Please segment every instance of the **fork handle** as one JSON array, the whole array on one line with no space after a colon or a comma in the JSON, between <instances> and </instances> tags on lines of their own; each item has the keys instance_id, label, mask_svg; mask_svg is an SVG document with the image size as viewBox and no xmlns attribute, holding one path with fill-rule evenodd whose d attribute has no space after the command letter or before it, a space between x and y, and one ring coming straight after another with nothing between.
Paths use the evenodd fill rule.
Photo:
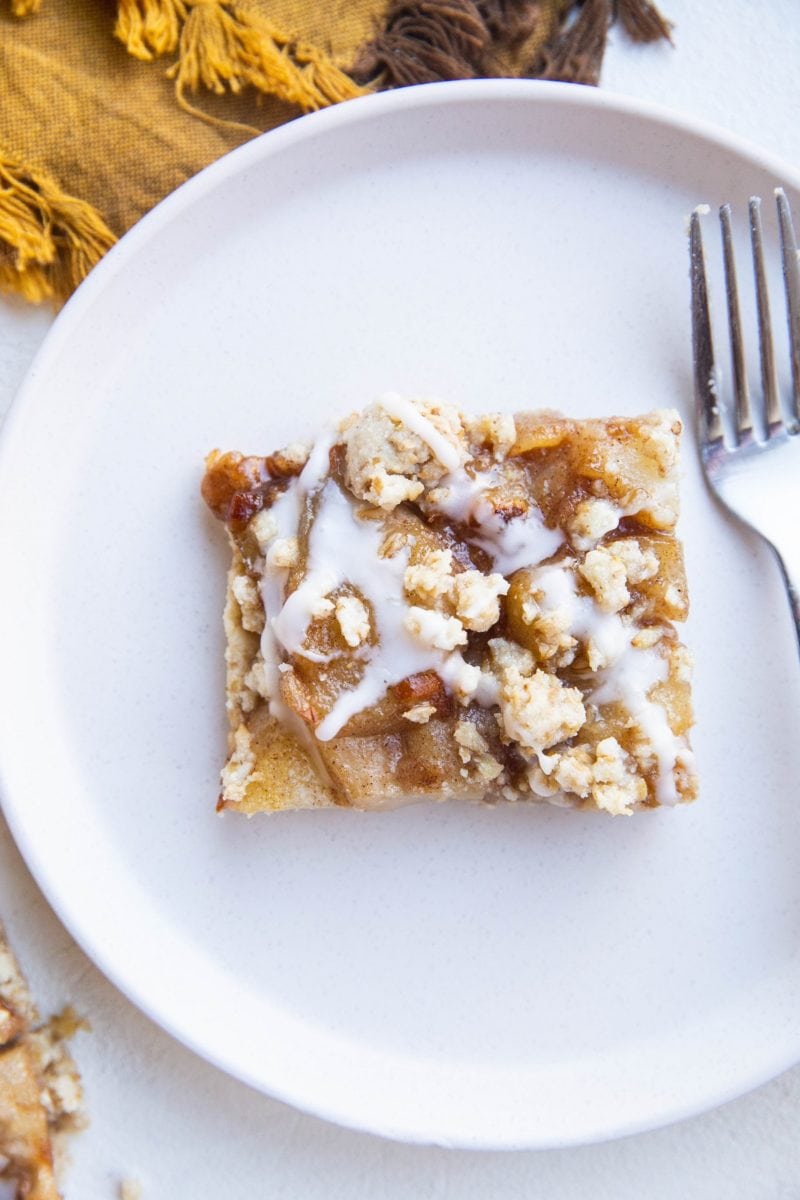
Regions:
<instances>
[{"instance_id":1,"label":"fork handle","mask_svg":"<svg viewBox=\"0 0 800 1200\"><path fill-rule=\"evenodd\" d=\"M777 547L773 547L782 572L789 600L790 608L795 627L798 644L798 650L800 653L800 560L790 568L787 562L786 556L779 551Z\"/></svg>"}]
</instances>

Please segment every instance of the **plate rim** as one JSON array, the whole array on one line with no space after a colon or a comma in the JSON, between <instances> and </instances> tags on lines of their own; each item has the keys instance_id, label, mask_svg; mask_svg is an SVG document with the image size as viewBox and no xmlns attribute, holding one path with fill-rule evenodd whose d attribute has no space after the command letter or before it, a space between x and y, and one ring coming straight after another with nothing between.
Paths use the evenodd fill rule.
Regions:
<instances>
[{"instance_id":1,"label":"plate rim","mask_svg":"<svg viewBox=\"0 0 800 1200\"><path fill-rule=\"evenodd\" d=\"M733 132L665 106L616 93L562 83L502 79L424 84L368 96L314 113L262 134L218 159L167 196L126 233L84 281L57 316L25 376L0 429L0 479L5 462L13 455L15 437L29 394L35 394L38 377L48 371L72 333L108 287L147 242L224 181L247 170L249 165L278 155L294 145L323 135L329 131L388 113L475 102L524 102L568 109L579 108L602 110L713 143L800 190L800 169ZM668 1098L640 1120L629 1122L594 1120L564 1138L540 1137L532 1127L528 1136L508 1138L498 1129L478 1137L415 1127L413 1122L384 1114L376 1120L354 1116L352 1103L326 1104L283 1081L279 1083L251 1077L242 1061L234 1062L179 1027L160 1007L157 997L126 974L124 959L94 941L96 930L87 929L82 916L49 878L45 857L29 837L20 806L14 804L5 771L3 748L9 736L0 722L0 805L14 839L41 892L75 941L114 986L175 1039L221 1070L262 1092L312 1114L344 1126L409 1142L428 1143L477 1149L544 1149L583 1145L657 1128L705 1111L753 1089L800 1060L800 1045L731 1083L706 1090L693 1105L671 1103Z\"/></svg>"},{"instance_id":2,"label":"plate rim","mask_svg":"<svg viewBox=\"0 0 800 1200\"><path fill-rule=\"evenodd\" d=\"M265 132L226 153L173 190L125 232L96 265L57 314L13 398L0 429L0 462L23 400L37 377L68 335L69 328L93 302L95 294L102 290L149 239L177 215L228 177L246 169L248 163L276 155L293 144L317 136L325 130L369 119L373 111L393 111L482 99L498 101L530 97L532 101L554 101L556 106L603 109L712 142L739 156L751 159L759 168L772 173L800 191L800 168L756 143L706 119L619 92L572 83L521 79L477 79L418 84L359 97L304 115Z\"/></svg>"}]
</instances>

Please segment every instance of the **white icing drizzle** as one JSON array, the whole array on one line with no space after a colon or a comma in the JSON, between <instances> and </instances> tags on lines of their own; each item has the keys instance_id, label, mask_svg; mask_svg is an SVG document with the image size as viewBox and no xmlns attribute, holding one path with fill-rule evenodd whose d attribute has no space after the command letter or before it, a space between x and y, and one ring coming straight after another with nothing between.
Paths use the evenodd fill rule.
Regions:
<instances>
[{"instance_id":1,"label":"white icing drizzle","mask_svg":"<svg viewBox=\"0 0 800 1200\"><path fill-rule=\"evenodd\" d=\"M449 472L456 471L462 464L462 456L457 447L433 425L431 421L408 399L393 393L388 393L379 399L379 404L389 416L400 421L410 430L426 443L437 459Z\"/></svg>"},{"instance_id":2,"label":"white icing drizzle","mask_svg":"<svg viewBox=\"0 0 800 1200\"><path fill-rule=\"evenodd\" d=\"M523 567L533 567L552 555L564 542L564 533L559 529L550 529L545 525L541 512L533 505L526 515L506 521L492 506L485 494L501 482L492 470L478 473L472 478L465 473L445 477L440 484L443 494L434 506L452 519L474 527L476 531L469 537L492 557L495 570L507 577Z\"/></svg>"},{"instance_id":3,"label":"white icing drizzle","mask_svg":"<svg viewBox=\"0 0 800 1200\"><path fill-rule=\"evenodd\" d=\"M317 739L325 742L336 736L353 716L380 700L388 688L415 673L435 669L445 682L455 683L466 664L459 652L446 653L412 636L404 626L409 606L404 590L404 576L409 557L408 547L391 557L379 557L385 534L381 522L359 519L348 496L331 480L323 488L309 538L306 574L300 585L286 600L275 618L270 621L272 638L289 653L317 661L321 659L304 645L317 601L346 582L357 588L370 607L377 634L377 644L363 647L364 672L357 686L341 693L333 707L315 730Z\"/></svg>"},{"instance_id":4,"label":"white icing drizzle","mask_svg":"<svg viewBox=\"0 0 800 1200\"><path fill-rule=\"evenodd\" d=\"M559 610L565 613L569 632L585 640L591 640L606 661L615 662L623 655L632 635L637 630L628 631L618 614L603 612L591 596L579 594L576 590L574 573L562 563L541 567L533 573L533 588L542 593L543 601L541 607L546 610Z\"/></svg>"},{"instance_id":5,"label":"white icing drizzle","mask_svg":"<svg viewBox=\"0 0 800 1200\"><path fill-rule=\"evenodd\" d=\"M488 708L498 703L498 683L494 676L467 663L458 649L447 652L433 646L422 621L418 639L407 630L404 622L410 607L403 587L408 559L408 549L387 559L379 556L384 530L379 522L358 520L351 500L331 481L323 489L310 533L305 576L293 593L286 598L287 569L265 563L262 588L266 619L261 645L271 714L308 738L307 727L280 698L281 650L322 664L337 656L315 652L305 645L314 609L320 600L347 582L357 589L370 606L378 643L357 650L365 666L358 685L342 693L315 732L322 742L336 736L352 716L380 700L387 688L418 672L435 669L447 688ZM448 498L438 506L447 515L475 528L474 541L491 555L496 569L505 575L548 558L564 540L562 532L547 529L538 510L508 522L495 512L484 493L499 482L493 472L479 473L474 479L461 472L462 452L410 401L392 393L379 400L385 411L422 439L449 473L442 483ZM329 471L329 451L338 438L334 427L314 444L305 468L271 507L279 538L296 537L305 498L321 487Z\"/></svg>"},{"instance_id":6,"label":"white icing drizzle","mask_svg":"<svg viewBox=\"0 0 800 1200\"><path fill-rule=\"evenodd\" d=\"M309 742L308 726L280 698L281 651L323 663L337 656L312 651L305 644L317 602L346 582L357 588L370 607L377 634L376 645L364 645L355 652L364 662L363 675L355 687L340 694L335 704L316 729L316 738L323 742L335 737L353 716L380 700L388 688L413 674L433 669L456 694L473 695L480 704L491 705L497 702L497 684L493 677L469 665L458 650L447 653L412 635L404 625L410 606L403 587L409 556L408 547L392 557L379 557L385 534L381 522L357 518L352 500L332 481L324 482L329 470L329 451L338 439L334 428L315 443L305 468L271 507L278 538L296 537L306 497L323 488L309 536L306 570L300 585L286 598L288 570L265 562L261 586L266 616L261 646L270 712ZM409 402L396 399L387 410L419 434L450 471L459 467L458 451Z\"/></svg>"},{"instance_id":7,"label":"white icing drizzle","mask_svg":"<svg viewBox=\"0 0 800 1200\"><path fill-rule=\"evenodd\" d=\"M674 775L675 766L685 755L670 727L664 707L648 696L653 687L667 678L667 662L654 648L636 648L631 643L639 629L625 624L619 614L602 612L592 597L577 594L573 572L562 564L540 567L534 575L534 586L543 596L542 608L565 610L571 632L580 638L592 641L608 664L597 672L598 683L589 696L596 705L621 701L651 744L658 763L657 798L661 804L673 805L679 801Z\"/></svg>"},{"instance_id":8,"label":"white icing drizzle","mask_svg":"<svg viewBox=\"0 0 800 1200\"><path fill-rule=\"evenodd\" d=\"M667 678L667 662L652 649L638 649L628 644L619 659L601 673L603 680L592 694L593 701L599 704L619 700L632 715L652 746L658 765L656 794L660 804L673 805L679 801L674 773L678 760L676 739L670 728L664 706L648 698L650 689Z\"/></svg>"},{"instance_id":9,"label":"white icing drizzle","mask_svg":"<svg viewBox=\"0 0 800 1200\"><path fill-rule=\"evenodd\" d=\"M561 530L548 528L544 523L541 513L533 506L524 517L516 517L506 522L485 499L475 508L475 518L481 531L473 540L492 556L495 569L507 577L522 568L536 565L552 555L565 540Z\"/></svg>"},{"instance_id":10,"label":"white icing drizzle","mask_svg":"<svg viewBox=\"0 0 800 1200\"><path fill-rule=\"evenodd\" d=\"M266 618L261 640L261 649L270 714L286 725L308 745L309 739L306 725L282 700L280 690L280 662L279 643L274 631L274 623L283 608L288 569L275 566L266 561L263 569L261 587ZM297 535L303 503L307 495L318 488L329 471L329 451L337 441L338 433L334 427L317 438L301 474L291 480L287 488L271 506L270 512L276 524L278 538L289 538Z\"/></svg>"}]
</instances>

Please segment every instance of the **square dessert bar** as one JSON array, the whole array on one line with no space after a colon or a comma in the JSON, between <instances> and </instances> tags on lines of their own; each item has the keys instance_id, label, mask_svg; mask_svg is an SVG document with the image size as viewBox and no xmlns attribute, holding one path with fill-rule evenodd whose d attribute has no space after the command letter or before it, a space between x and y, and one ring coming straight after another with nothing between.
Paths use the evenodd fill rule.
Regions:
<instances>
[{"instance_id":1,"label":"square dessert bar","mask_svg":"<svg viewBox=\"0 0 800 1200\"><path fill-rule=\"evenodd\" d=\"M666 410L635 418L577 421L548 411L468 417L447 403L389 395L322 434L312 446L293 445L266 458L214 451L207 457L202 496L227 528L232 550L225 611L229 752L218 806L246 813L333 805L382 810L421 799L541 801L620 814L696 798L696 780L687 734L692 722L689 657L672 623L686 619L688 604L681 546L675 537L680 420Z\"/></svg>"}]
</instances>

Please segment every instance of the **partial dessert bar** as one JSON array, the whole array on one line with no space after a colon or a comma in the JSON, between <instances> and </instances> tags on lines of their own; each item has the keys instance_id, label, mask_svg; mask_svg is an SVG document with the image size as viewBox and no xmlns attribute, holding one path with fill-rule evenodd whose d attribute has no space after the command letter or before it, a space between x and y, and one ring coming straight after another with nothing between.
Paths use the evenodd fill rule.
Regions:
<instances>
[{"instance_id":1,"label":"partial dessert bar","mask_svg":"<svg viewBox=\"0 0 800 1200\"><path fill-rule=\"evenodd\" d=\"M59 1200L58 1176L66 1154L66 1138L84 1126L83 1095L78 1073L65 1042L83 1024L69 1008L42 1024L25 980L0 923L0 1195L22 1200Z\"/></svg>"},{"instance_id":2,"label":"partial dessert bar","mask_svg":"<svg viewBox=\"0 0 800 1200\"><path fill-rule=\"evenodd\" d=\"M679 418L670 410L633 418L577 421L548 411L468 417L446 402L388 396L323 433L311 446L297 444L265 457L213 451L207 458L202 496L228 530L232 552L225 611L229 756L222 774L221 808L247 813L333 805L382 810L417 800L541 801L620 814L695 799L697 784L687 735L692 722L689 657L672 624L687 617L688 599L681 547L674 534L678 511Z\"/></svg>"}]
</instances>

